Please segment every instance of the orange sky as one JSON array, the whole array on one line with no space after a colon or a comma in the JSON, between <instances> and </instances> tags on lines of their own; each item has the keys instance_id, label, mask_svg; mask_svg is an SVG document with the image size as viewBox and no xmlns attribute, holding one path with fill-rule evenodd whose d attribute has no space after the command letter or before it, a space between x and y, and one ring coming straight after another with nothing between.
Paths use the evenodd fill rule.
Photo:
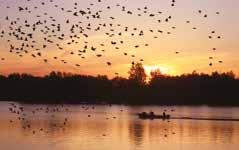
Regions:
<instances>
[{"instance_id":1,"label":"orange sky","mask_svg":"<svg viewBox=\"0 0 239 150\"><path fill-rule=\"evenodd\" d=\"M228 1L222 0L200 0L200 2L196 0L191 0L177 1L176 5L173 9L170 5L171 1L159 0L145 1L147 0L128 0L123 2L119 0L113 2L109 0L104 0L106 2L94 5L94 9L101 9L104 13L100 21L90 21L93 27L100 23L109 23L120 24L123 26L129 26L131 32L125 33L120 37L108 38L105 34L109 28L99 32L88 32L90 38L84 39L88 41L89 45L97 47L96 52L90 51L84 55L87 58L83 59L76 55L71 55L70 52L76 52L82 48L83 44L79 44L67 45L68 40L61 41L61 45L64 47L64 51L60 51L54 46L50 46L42 51L43 57L48 59L49 63L44 63L42 58L33 58L29 55L26 55L22 58L12 53L8 52L8 44L5 42L7 38L0 38L0 58L5 58L5 60L0 62L0 74L8 74L12 72L24 72L39 75L43 75L53 70L94 75L101 74L105 74L112 77L116 71L122 76L126 76L132 61L136 62L143 58L147 74L151 69L160 68L162 72L174 75L185 73L189 73L193 71L209 73L216 70L223 72L232 70L239 76L239 41L239 20L237 16L239 13L238 7L239 1L235 0ZM8 25L4 19L7 14L11 18L21 17L32 21L36 19L33 12L31 16L17 13L17 6L24 5L24 0L10 0L0 5L1 9L0 14L6 14L0 17L1 23L0 30L8 30ZM155 22L155 18L149 18L147 15L139 17L123 13L115 5L118 3L125 6L130 10L136 11L138 7L142 8L147 5L150 12L162 11L161 20L170 15L173 18L167 23L164 22L160 24ZM61 14L50 5L40 7L38 13L47 12L56 18L59 23L64 24L66 19L71 19L73 23L78 20L66 14ZM134 26L145 31L145 36L141 37L130 35ZM113 47L110 43L111 40L118 41L123 40L124 44L120 45L118 50ZM74 1L70 0L58 4L70 9L73 5ZM216 31L215 36L221 35L222 39L209 39L208 36L212 30ZM79 3L82 8L88 7L91 1L80 0ZM63 65L60 61L53 60L54 55L69 62ZM158 30L164 30L164 34L149 33L149 29ZM208 14L208 18L202 17L202 14L198 14L197 10L202 10L204 14ZM123 27L114 27L114 33L120 32ZM40 44L42 38L40 34L35 37ZM69 33L67 24L65 26L64 33ZM111 68L105 64L108 61L112 62ZM104 8L109 5L113 8L109 11ZM106 47L98 48L100 43L104 43ZM108 18L112 16L116 18L113 22ZM82 20L83 24L88 24L89 20ZM96 57L96 54L103 54L101 58ZM127 52L129 56L123 56L123 52ZM6 4L12 7L9 9L5 8ZM134 48L135 45L140 45L139 49ZM14 41L14 44L20 44L19 41ZM32 2L32 6L37 4L37 2ZM80 67L75 67L75 64L80 64ZM189 25L185 22L190 19ZM211 67L207 64L214 63ZM174 25L177 29L171 29ZM198 30L192 30L194 26ZM177 50L180 54L174 54ZM135 54L135 58L129 57ZM217 61L223 61L222 65ZM166 32L171 32L171 34L166 34ZM157 39L153 38L155 36L159 37ZM105 49L105 53L100 50ZM213 56L213 60L208 59ZM216 15L217 10L220 14ZM147 42L148 47L144 46ZM211 50L215 47L216 51Z\"/></svg>"}]
</instances>

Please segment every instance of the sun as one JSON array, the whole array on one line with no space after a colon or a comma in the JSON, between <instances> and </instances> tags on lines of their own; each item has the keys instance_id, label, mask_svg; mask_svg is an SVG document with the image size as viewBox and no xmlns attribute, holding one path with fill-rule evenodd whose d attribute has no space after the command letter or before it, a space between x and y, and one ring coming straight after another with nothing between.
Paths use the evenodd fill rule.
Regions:
<instances>
[{"instance_id":1,"label":"sun","mask_svg":"<svg viewBox=\"0 0 239 150\"><path fill-rule=\"evenodd\" d=\"M171 73L169 72L171 72L170 68L166 66L162 66L156 65L152 66L148 65L144 65L144 68L147 75L150 76L150 73L157 70L160 70L162 74L170 75Z\"/></svg>"}]
</instances>

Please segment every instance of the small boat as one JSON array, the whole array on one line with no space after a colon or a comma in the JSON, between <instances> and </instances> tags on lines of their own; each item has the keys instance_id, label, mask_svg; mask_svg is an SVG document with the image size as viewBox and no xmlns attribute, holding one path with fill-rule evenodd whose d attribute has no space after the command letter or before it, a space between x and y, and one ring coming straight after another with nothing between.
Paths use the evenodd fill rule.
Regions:
<instances>
[{"instance_id":1,"label":"small boat","mask_svg":"<svg viewBox=\"0 0 239 150\"><path fill-rule=\"evenodd\" d=\"M165 113L164 111L162 115L157 115L153 113L155 112L145 113L147 112L143 112L141 113L136 114L138 115L139 119L152 119L150 120L156 119L160 119L165 120L170 119L170 115Z\"/></svg>"}]
</instances>

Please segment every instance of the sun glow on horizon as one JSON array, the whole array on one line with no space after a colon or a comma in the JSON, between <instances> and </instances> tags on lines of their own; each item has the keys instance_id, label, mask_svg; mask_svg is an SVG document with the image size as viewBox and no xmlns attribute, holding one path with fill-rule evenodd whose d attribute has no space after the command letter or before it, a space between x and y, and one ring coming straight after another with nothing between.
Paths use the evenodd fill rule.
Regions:
<instances>
[{"instance_id":1,"label":"sun glow on horizon","mask_svg":"<svg viewBox=\"0 0 239 150\"><path fill-rule=\"evenodd\" d=\"M147 75L150 76L150 73L157 70L160 70L161 73L167 75L175 75L176 73L176 72L171 66L165 65L144 65L144 68Z\"/></svg>"}]
</instances>

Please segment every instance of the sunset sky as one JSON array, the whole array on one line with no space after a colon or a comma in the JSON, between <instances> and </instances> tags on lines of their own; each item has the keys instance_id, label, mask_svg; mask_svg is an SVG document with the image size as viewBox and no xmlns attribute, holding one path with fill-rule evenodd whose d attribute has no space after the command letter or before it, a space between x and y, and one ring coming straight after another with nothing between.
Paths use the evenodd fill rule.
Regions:
<instances>
[{"instance_id":1,"label":"sunset sky","mask_svg":"<svg viewBox=\"0 0 239 150\"><path fill-rule=\"evenodd\" d=\"M89 45L97 48L96 52L89 50L83 59L76 55L71 55L70 52L76 52L81 49L84 45L82 41L77 44L69 45L65 44L71 40L69 38L59 42L65 50L58 50L55 45L50 45L45 49L41 51L43 55L42 57L33 58L29 53L21 57L13 53L9 53L9 45L6 41L8 36L0 39L0 58L5 58L5 60L0 60L0 74L8 74L13 72L28 73L39 75L43 75L48 73L52 70L92 75L105 74L112 78L117 71L120 76L127 76L132 61L138 62L140 59L144 59L143 63L147 73L158 68L164 73L172 75L177 75L185 73L190 73L194 70L207 73L217 70L221 72L233 70L239 77L239 8L239 0L176 0L175 6L171 8L171 0L104 0L100 3L95 0L54 0L53 4L49 2L51 0L33 0L29 2L26 0L0 0L0 31L9 31L9 23L4 19L7 15L12 21L19 17L22 21L27 20L32 23L37 20L36 15L39 14L44 17L43 13L48 12L47 18L52 15L56 20L56 22L62 24L64 33L69 35L69 26L65 23L68 18L72 24L81 21L84 27L91 22L92 28L96 28L99 23L106 23L121 24L121 27L114 26L114 33L119 33L125 26L129 27L130 32L124 33L121 37L117 36L109 39L105 34L110 27L98 32L88 31L89 37L87 38L82 37L83 41L87 40ZM78 9L85 9L90 6L90 3L94 3L93 10L102 10L102 18L96 21L77 18L67 13L62 13L59 8L63 7L68 10L74 7L74 2L78 2ZM150 18L149 14L143 14L140 18L136 14L130 15L121 11L121 6L125 6L127 10L137 12L137 8L141 8L148 7L148 12L155 13L162 10L162 14L158 14L156 17ZM145 31L145 35L142 37L130 35L133 27ZM111 40L116 41L124 40L124 44L121 44L119 49L115 49L110 43ZM18 12L18 6L26 7L27 6L32 9L32 13ZM33 36L41 48L43 42L41 33ZM67 65L53 59L55 56L68 62ZM165 32L162 34L149 32L150 28L155 31L160 30ZM163 21L167 16L172 16L172 19L167 23ZM212 31L216 31L212 39L208 38ZM11 40L16 45L20 45L21 41ZM102 43L106 44L104 48L98 46ZM106 66L108 61L112 63L112 66ZM158 18L162 19L161 23L156 22ZM48 64L43 61L44 58L48 59ZM33 8L35 6L39 7L35 12ZM209 16L206 18L202 17L205 13ZM96 54L103 54L99 59ZM44 6L39 5L42 2L46 2ZM135 49L134 45L139 45L139 48ZM128 52L128 56L124 56L124 52ZM60 5L55 9L54 4ZM111 6L110 10L106 9L107 6ZM221 39L217 39L216 36L221 36ZM80 67L76 67L75 64L80 64ZM108 19L113 16L115 20ZM202 14L197 12L202 9ZM135 54L135 59L130 56ZM215 58L211 61L209 57ZM150 46L143 46L148 43ZM106 52L101 52L102 48ZM223 64L218 62L223 60ZM209 67L209 63L214 64ZM120 7L115 6L118 3ZM220 12L219 16L216 12ZM189 19L190 23L186 23ZM196 30L192 29L196 26ZM211 50L216 47L216 50ZM152 38L155 36L159 38ZM10 8L5 7L10 6Z\"/></svg>"}]
</instances>

